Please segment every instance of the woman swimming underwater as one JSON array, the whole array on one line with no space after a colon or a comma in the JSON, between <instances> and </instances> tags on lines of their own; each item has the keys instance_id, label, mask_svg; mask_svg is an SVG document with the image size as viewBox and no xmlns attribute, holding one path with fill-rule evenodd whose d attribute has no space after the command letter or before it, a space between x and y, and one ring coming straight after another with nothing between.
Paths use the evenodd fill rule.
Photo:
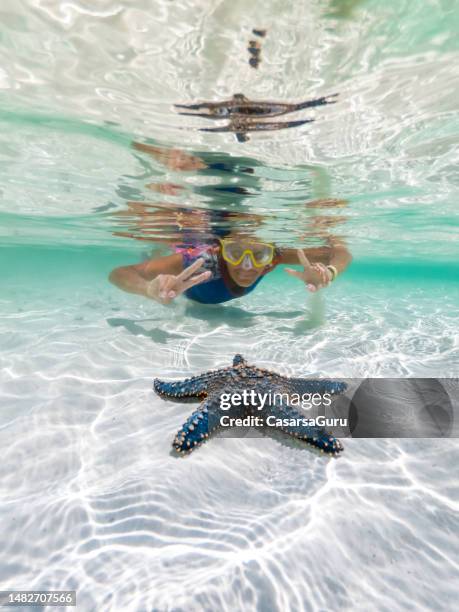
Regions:
<instances>
[{"instance_id":1,"label":"woman swimming underwater","mask_svg":"<svg viewBox=\"0 0 459 612\"><path fill-rule=\"evenodd\" d=\"M279 264L300 265L304 268L300 271L286 268L286 272L303 282L308 290L313 292L328 285L347 268L352 258L344 243L336 239L329 239L327 246L301 250L276 248L273 244L258 241L255 237L236 234L219 240L218 244L194 246L180 249L174 254L134 265L118 267L111 272L109 280L124 291L139 294L165 305L169 304L183 293L188 299L205 304L217 304L241 297L253 291L260 281Z\"/></svg>"}]
</instances>

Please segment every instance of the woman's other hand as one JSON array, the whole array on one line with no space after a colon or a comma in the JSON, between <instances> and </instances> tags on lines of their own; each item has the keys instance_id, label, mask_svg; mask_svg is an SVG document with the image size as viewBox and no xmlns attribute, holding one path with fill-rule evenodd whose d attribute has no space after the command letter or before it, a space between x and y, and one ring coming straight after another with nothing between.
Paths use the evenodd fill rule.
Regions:
<instances>
[{"instance_id":1,"label":"woman's other hand","mask_svg":"<svg viewBox=\"0 0 459 612\"><path fill-rule=\"evenodd\" d=\"M299 261L303 267L303 271L299 271L288 268L284 269L287 273L303 281L309 291L314 292L329 285L333 276L331 271L322 263L317 263L311 264L302 250L298 248L297 252Z\"/></svg>"}]
</instances>

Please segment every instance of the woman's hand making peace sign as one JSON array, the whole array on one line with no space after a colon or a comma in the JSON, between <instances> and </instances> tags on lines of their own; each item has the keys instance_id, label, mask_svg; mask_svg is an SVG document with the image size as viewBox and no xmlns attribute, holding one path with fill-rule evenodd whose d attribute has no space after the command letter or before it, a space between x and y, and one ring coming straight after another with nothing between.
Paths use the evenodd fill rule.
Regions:
<instances>
[{"instance_id":1,"label":"woman's hand making peace sign","mask_svg":"<svg viewBox=\"0 0 459 612\"><path fill-rule=\"evenodd\" d=\"M208 270L195 276L192 275L204 264L204 258L199 258L192 264L177 275L167 274L160 274L153 279L149 284L146 291L147 296L163 304L168 304L191 287L209 279L212 273Z\"/></svg>"},{"instance_id":2,"label":"woman's hand making peace sign","mask_svg":"<svg viewBox=\"0 0 459 612\"><path fill-rule=\"evenodd\" d=\"M311 264L302 250L298 249L297 253L300 262L304 269L302 272L288 268L284 269L287 273L301 280L305 283L308 290L314 292L321 288L329 285L332 279L333 275L332 273L324 264L320 263Z\"/></svg>"}]
</instances>

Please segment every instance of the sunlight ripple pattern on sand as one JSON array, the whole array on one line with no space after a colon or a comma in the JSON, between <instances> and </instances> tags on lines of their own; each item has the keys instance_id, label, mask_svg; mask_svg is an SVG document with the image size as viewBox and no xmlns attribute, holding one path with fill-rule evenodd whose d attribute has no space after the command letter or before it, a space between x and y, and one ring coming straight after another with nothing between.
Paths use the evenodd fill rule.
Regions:
<instances>
[{"instance_id":1,"label":"sunlight ripple pattern on sand","mask_svg":"<svg viewBox=\"0 0 459 612\"><path fill-rule=\"evenodd\" d=\"M400 609L414 604L427 607L433 598L446 606L454 594L454 578L459 568L450 540L458 527L458 481L448 468L459 460L457 443L450 440L347 440L345 454L338 460L329 460L281 437L233 439L216 437L187 459L174 458L169 449L174 434L189 412L189 406L162 402L150 389L155 374L180 378L216 365L226 365L237 346L251 361L292 374L336 372L344 351L359 376L367 346L373 346L375 375L391 370L387 352L392 332L402 334L399 357L411 375L423 375L426 360L415 360L412 351L431 350L429 343L404 341L402 328L376 336L371 321L360 320L361 333L345 346L328 337L337 316L343 325L354 316L351 307L341 316L342 295L331 295L327 301L328 325L291 336L299 321L298 300L292 302L293 315L271 319L271 345L257 333L266 299L261 293L250 306L256 317L246 327L244 310L232 312L222 353L220 323L184 317L181 333L168 335L169 324L161 307L151 304L133 318L130 295L115 301L109 289L95 300L89 293L78 308L63 298L54 318L46 316L45 294L33 296L34 308L25 313L9 307L0 334L11 339L1 347L2 404L6 399L10 409L2 413L0 440L4 450L0 471L2 505L0 521L3 545L2 588L26 583L31 588L77 589L81 609L173 610L178 609L267 610L340 608L365 609L366 602L378 598L380 609L394 609L392 590L396 589ZM150 319L166 336L153 348L149 330ZM433 306L432 318L423 318L427 329L440 331ZM424 576L435 574L443 582L442 591ZM374 295L374 317L384 316ZM453 359L455 349L445 341L445 349ZM15 349L15 344L29 355L26 361ZM434 373L436 357L432 354L430 368ZM371 567L366 575L356 568ZM271 300L273 311L282 305Z\"/></svg>"}]
</instances>

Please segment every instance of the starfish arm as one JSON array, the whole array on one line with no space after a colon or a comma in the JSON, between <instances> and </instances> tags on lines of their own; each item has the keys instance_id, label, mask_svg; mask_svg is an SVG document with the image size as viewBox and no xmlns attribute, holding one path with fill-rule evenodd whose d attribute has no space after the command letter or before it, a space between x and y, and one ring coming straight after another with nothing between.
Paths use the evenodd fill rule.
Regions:
<instances>
[{"instance_id":1,"label":"starfish arm","mask_svg":"<svg viewBox=\"0 0 459 612\"><path fill-rule=\"evenodd\" d=\"M230 123L224 126L212 128L199 128L199 131L212 132L232 132L241 133L257 131L270 131L296 127L309 123L314 122L314 119L309 119L307 120L302 120L283 122L263 122L249 121L245 122L243 126L238 124L234 125Z\"/></svg>"},{"instance_id":2,"label":"starfish arm","mask_svg":"<svg viewBox=\"0 0 459 612\"><path fill-rule=\"evenodd\" d=\"M153 386L155 392L164 399L168 399L180 402L195 402L203 399L207 394L207 390L209 385L215 377L216 373L211 372L179 381L163 381L155 378Z\"/></svg>"},{"instance_id":3,"label":"starfish arm","mask_svg":"<svg viewBox=\"0 0 459 612\"><path fill-rule=\"evenodd\" d=\"M320 449L326 453L334 455L338 454L343 448L340 441L327 432L324 428L308 424L309 418L305 414L301 414L298 410L283 403L268 407L263 409L266 424L268 416L274 417L270 420L271 426L275 426L292 436L303 440L309 444ZM278 423L274 420L281 419Z\"/></svg>"},{"instance_id":4,"label":"starfish arm","mask_svg":"<svg viewBox=\"0 0 459 612\"><path fill-rule=\"evenodd\" d=\"M172 446L178 453L191 452L195 447L200 445L205 439L209 437L209 415L206 401L203 403L185 422L175 436Z\"/></svg>"},{"instance_id":5,"label":"starfish arm","mask_svg":"<svg viewBox=\"0 0 459 612\"><path fill-rule=\"evenodd\" d=\"M190 105L173 105L177 109L185 109L183 110L177 110L178 114L193 116L211 119L220 119L229 117L232 113L232 102L228 103L223 102L219 103L206 103Z\"/></svg>"},{"instance_id":6,"label":"starfish arm","mask_svg":"<svg viewBox=\"0 0 459 612\"><path fill-rule=\"evenodd\" d=\"M293 108L290 110L295 110L295 111L307 108L310 108L329 104L333 104L337 102L332 98L336 98L339 94L331 94L331 95L315 99L292 105Z\"/></svg>"},{"instance_id":7,"label":"starfish arm","mask_svg":"<svg viewBox=\"0 0 459 612\"><path fill-rule=\"evenodd\" d=\"M216 104L208 103L198 103L194 104L174 104L174 108L178 108L190 110L200 110L213 108Z\"/></svg>"},{"instance_id":8,"label":"starfish arm","mask_svg":"<svg viewBox=\"0 0 459 612\"><path fill-rule=\"evenodd\" d=\"M199 446L217 429L221 426L220 420L223 415L227 415L233 417L239 417L243 416L242 408L237 407L233 407L229 412L220 408L219 395L205 401L201 405L186 421L177 433L172 445L175 450L179 453L189 453Z\"/></svg>"},{"instance_id":9,"label":"starfish arm","mask_svg":"<svg viewBox=\"0 0 459 612\"><path fill-rule=\"evenodd\" d=\"M183 116L189 116L208 119L220 120L226 117L219 115L206 113L194 112L186 112L180 111L177 113Z\"/></svg>"},{"instance_id":10,"label":"starfish arm","mask_svg":"<svg viewBox=\"0 0 459 612\"><path fill-rule=\"evenodd\" d=\"M227 367L205 373L179 381L165 381L158 379L154 379L153 387L155 392L164 399L168 399L179 402L195 402L204 399L210 390L216 386L223 386L226 381L230 381L234 372L231 367ZM245 366L248 364L241 355L236 355L233 359L233 366Z\"/></svg>"},{"instance_id":11,"label":"starfish arm","mask_svg":"<svg viewBox=\"0 0 459 612\"><path fill-rule=\"evenodd\" d=\"M230 124L222 126L213 128L199 128L199 131L210 132L233 132L237 129Z\"/></svg>"},{"instance_id":12,"label":"starfish arm","mask_svg":"<svg viewBox=\"0 0 459 612\"><path fill-rule=\"evenodd\" d=\"M277 130L296 127L309 123L314 122L314 119L307 119L305 120L298 120L279 122L251 122L247 131L268 131Z\"/></svg>"}]
</instances>

